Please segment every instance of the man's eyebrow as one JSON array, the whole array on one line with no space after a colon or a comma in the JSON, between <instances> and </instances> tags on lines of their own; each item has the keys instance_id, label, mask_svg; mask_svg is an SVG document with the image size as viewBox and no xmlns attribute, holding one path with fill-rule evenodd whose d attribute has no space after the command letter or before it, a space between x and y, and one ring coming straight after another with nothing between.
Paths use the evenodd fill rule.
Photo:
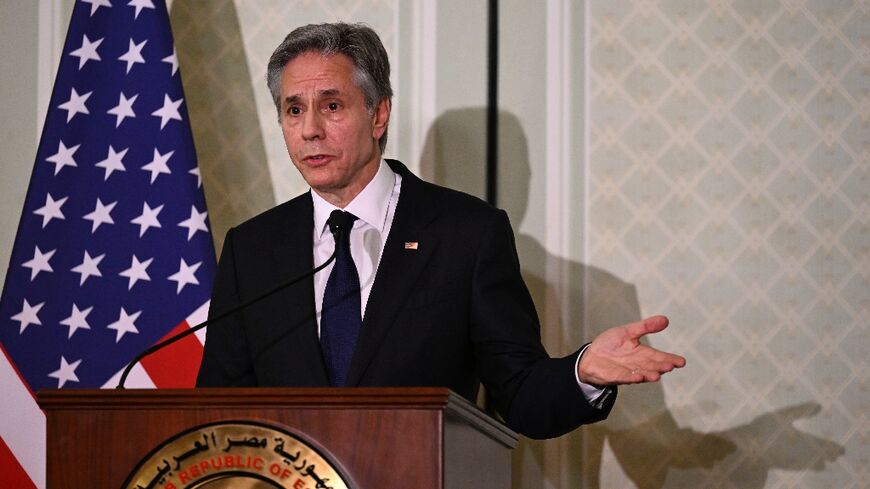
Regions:
<instances>
[{"instance_id":1,"label":"man's eyebrow","mask_svg":"<svg viewBox=\"0 0 870 489\"><path fill-rule=\"evenodd\" d=\"M342 95L343 93L342 91L336 88L331 88L317 91L318 97L334 97ZM303 100L301 94L294 94L288 96L284 98L284 104L294 104Z\"/></svg>"},{"instance_id":2,"label":"man's eyebrow","mask_svg":"<svg viewBox=\"0 0 870 489\"><path fill-rule=\"evenodd\" d=\"M332 97L337 96L342 94L342 93L339 89L332 88L332 89L319 90L318 94L323 97Z\"/></svg>"}]
</instances>

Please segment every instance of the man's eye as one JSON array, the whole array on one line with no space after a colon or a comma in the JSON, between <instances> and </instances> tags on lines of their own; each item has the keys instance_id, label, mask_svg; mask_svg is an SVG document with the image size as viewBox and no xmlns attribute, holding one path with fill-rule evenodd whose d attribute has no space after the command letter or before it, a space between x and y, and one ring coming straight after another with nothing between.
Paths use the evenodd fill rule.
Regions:
<instances>
[{"instance_id":1,"label":"man's eye","mask_svg":"<svg viewBox=\"0 0 870 489\"><path fill-rule=\"evenodd\" d=\"M339 104L334 102L327 104L328 111L334 112L338 110L339 108Z\"/></svg>"},{"instance_id":2,"label":"man's eye","mask_svg":"<svg viewBox=\"0 0 870 489\"><path fill-rule=\"evenodd\" d=\"M291 107L288 109L288 113L291 115L297 115L301 114L301 109L298 107Z\"/></svg>"}]
</instances>

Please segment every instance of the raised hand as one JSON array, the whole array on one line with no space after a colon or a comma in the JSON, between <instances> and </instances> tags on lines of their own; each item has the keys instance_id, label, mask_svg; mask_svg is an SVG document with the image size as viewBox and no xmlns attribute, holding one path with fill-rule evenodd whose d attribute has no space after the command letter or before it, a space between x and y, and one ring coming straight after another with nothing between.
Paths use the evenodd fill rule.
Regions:
<instances>
[{"instance_id":1,"label":"raised hand","mask_svg":"<svg viewBox=\"0 0 870 489\"><path fill-rule=\"evenodd\" d=\"M579 364L579 377L582 382L598 386L653 382L658 381L662 374L683 366L687 363L684 357L655 349L640 342L640 338L648 334L660 332L668 326L668 319L663 316L654 316L640 321L608 329L596 337L585 351Z\"/></svg>"}]
</instances>

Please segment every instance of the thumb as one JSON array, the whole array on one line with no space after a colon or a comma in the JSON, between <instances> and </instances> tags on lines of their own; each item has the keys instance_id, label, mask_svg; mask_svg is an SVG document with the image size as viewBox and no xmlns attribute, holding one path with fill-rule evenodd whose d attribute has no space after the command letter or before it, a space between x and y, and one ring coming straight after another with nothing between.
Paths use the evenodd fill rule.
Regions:
<instances>
[{"instance_id":1,"label":"thumb","mask_svg":"<svg viewBox=\"0 0 870 489\"><path fill-rule=\"evenodd\" d=\"M652 316L637 322L626 325L628 334L633 338L639 338L648 334L660 332L668 326L669 322L668 318L661 315Z\"/></svg>"}]
</instances>

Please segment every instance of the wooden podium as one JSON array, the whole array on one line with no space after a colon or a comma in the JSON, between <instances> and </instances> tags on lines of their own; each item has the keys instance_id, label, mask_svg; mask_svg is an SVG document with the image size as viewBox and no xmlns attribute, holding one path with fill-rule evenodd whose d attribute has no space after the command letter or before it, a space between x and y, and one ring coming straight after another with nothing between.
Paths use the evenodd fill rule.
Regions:
<instances>
[{"instance_id":1,"label":"wooden podium","mask_svg":"<svg viewBox=\"0 0 870 489\"><path fill-rule=\"evenodd\" d=\"M187 390L56 390L39 392L37 400L47 416L47 488L55 489L144 487L166 489L186 487L241 487L237 485L206 482L176 485L157 475L150 484L130 485L130 476L149 456L161 458L157 448L196 428L234 421L262 423L300 436L340 469L353 489L510 488L511 451L516 445L516 434L445 388L223 388ZM282 454L288 471L294 463L298 472L305 470L306 461L296 461L282 446L271 449L279 437L251 437L235 439L203 435L188 452L174 456L176 463L164 455L165 471L190 472L183 461L196 451L206 452L208 444L214 445L215 459L219 465L232 445ZM312 476L282 485L269 481L243 487L289 487L311 489L331 487L308 468ZM240 456L235 462L226 455L226 463L244 464ZM204 472L210 467L202 462Z\"/></svg>"}]
</instances>

